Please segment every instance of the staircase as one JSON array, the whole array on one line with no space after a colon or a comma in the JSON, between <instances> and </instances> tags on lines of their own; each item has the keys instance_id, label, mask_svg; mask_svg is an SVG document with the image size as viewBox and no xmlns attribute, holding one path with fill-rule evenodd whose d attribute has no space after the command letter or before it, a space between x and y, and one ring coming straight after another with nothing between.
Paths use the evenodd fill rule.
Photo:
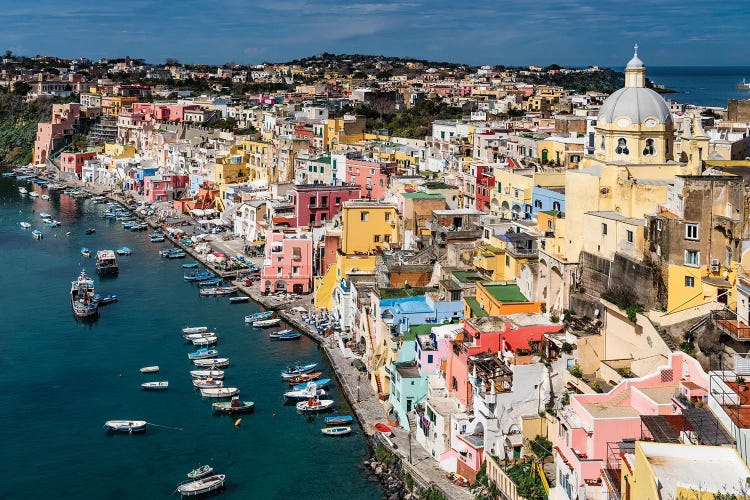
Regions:
<instances>
[{"instance_id":1,"label":"staircase","mask_svg":"<svg viewBox=\"0 0 750 500\"><path fill-rule=\"evenodd\" d=\"M415 430L417 429L415 413L412 411L407 413L407 418L409 427L409 431Z\"/></svg>"},{"instance_id":2,"label":"staircase","mask_svg":"<svg viewBox=\"0 0 750 500\"><path fill-rule=\"evenodd\" d=\"M380 375L377 373L375 373L374 376L376 382L378 394L382 394L383 393L381 379L380 380Z\"/></svg>"},{"instance_id":3,"label":"staircase","mask_svg":"<svg viewBox=\"0 0 750 500\"><path fill-rule=\"evenodd\" d=\"M671 351L676 351L677 347L669 334L668 334L664 328L654 327L667 346Z\"/></svg>"}]
</instances>

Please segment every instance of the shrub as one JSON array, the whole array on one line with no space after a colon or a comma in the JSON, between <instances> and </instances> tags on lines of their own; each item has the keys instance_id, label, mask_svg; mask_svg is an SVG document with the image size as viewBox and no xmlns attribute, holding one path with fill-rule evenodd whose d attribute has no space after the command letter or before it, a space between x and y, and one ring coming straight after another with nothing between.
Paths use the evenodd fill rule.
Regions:
<instances>
[{"instance_id":1,"label":"shrub","mask_svg":"<svg viewBox=\"0 0 750 500\"><path fill-rule=\"evenodd\" d=\"M571 374L572 375L577 378L581 378L583 375L581 368L578 364L574 364L569 370Z\"/></svg>"}]
</instances>

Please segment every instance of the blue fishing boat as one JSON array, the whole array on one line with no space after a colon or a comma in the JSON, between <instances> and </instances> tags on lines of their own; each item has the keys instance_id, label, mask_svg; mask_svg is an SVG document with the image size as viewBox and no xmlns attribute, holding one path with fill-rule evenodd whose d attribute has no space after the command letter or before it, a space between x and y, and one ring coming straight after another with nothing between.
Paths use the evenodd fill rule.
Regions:
<instances>
[{"instance_id":1,"label":"blue fishing boat","mask_svg":"<svg viewBox=\"0 0 750 500\"><path fill-rule=\"evenodd\" d=\"M199 360L203 359L216 358L218 355L218 350L214 349L201 348L194 352L188 354L188 359L193 360Z\"/></svg>"},{"instance_id":2,"label":"blue fishing boat","mask_svg":"<svg viewBox=\"0 0 750 500\"><path fill-rule=\"evenodd\" d=\"M84 257L89 258L91 257L91 253L90 249L86 248L87 247L82 247L80 251L81 255Z\"/></svg>"},{"instance_id":3,"label":"blue fishing boat","mask_svg":"<svg viewBox=\"0 0 750 500\"><path fill-rule=\"evenodd\" d=\"M128 247L126 246L124 246L116 250L116 253L119 255L130 255L132 254L132 250Z\"/></svg>"},{"instance_id":4,"label":"blue fishing boat","mask_svg":"<svg viewBox=\"0 0 750 500\"><path fill-rule=\"evenodd\" d=\"M211 271L205 270L197 271L182 275L185 281L197 281L209 279L216 277Z\"/></svg>"},{"instance_id":5,"label":"blue fishing boat","mask_svg":"<svg viewBox=\"0 0 750 500\"><path fill-rule=\"evenodd\" d=\"M320 388L323 388L329 384L331 379L327 378L325 379L314 380L315 385ZM292 386L293 390L298 391L305 390L308 386L309 382L299 384Z\"/></svg>"},{"instance_id":6,"label":"blue fishing boat","mask_svg":"<svg viewBox=\"0 0 750 500\"><path fill-rule=\"evenodd\" d=\"M212 278L199 279L198 282L199 286L212 286L217 285L223 281L223 278L219 277L210 277Z\"/></svg>"},{"instance_id":7,"label":"blue fishing boat","mask_svg":"<svg viewBox=\"0 0 750 500\"><path fill-rule=\"evenodd\" d=\"M269 338L273 340L295 340L301 338L301 334L296 332L284 333L279 333L277 332L269 334Z\"/></svg>"},{"instance_id":8,"label":"blue fishing boat","mask_svg":"<svg viewBox=\"0 0 750 500\"><path fill-rule=\"evenodd\" d=\"M42 239L43 237L43 235L41 231L35 229L35 230L32 231L32 236L36 239Z\"/></svg>"},{"instance_id":9,"label":"blue fishing boat","mask_svg":"<svg viewBox=\"0 0 750 500\"><path fill-rule=\"evenodd\" d=\"M186 257L186 253L184 251L180 250L178 251L169 253L167 256L168 259L173 259L184 258Z\"/></svg>"},{"instance_id":10,"label":"blue fishing boat","mask_svg":"<svg viewBox=\"0 0 750 500\"><path fill-rule=\"evenodd\" d=\"M291 366L286 369L281 371L281 377L285 379L291 378L303 374L308 373L314 370L318 363L312 363L310 364L302 365L296 364L298 365Z\"/></svg>"},{"instance_id":11,"label":"blue fishing boat","mask_svg":"<svg viewBox=\"0 0 750 500\"><path fill-rule=\"evenodd\" d=\"M331 426L350 425L353 421L353 417L348 415L339 415L337 416L331 416L325 418L325 424Z\"/></svg>"},{"instance_id":12,"label":"blue fishing boat","mask_svg":"<svg viewBox=\"0 0 750 500\"><path fill-rule=\"evenodd\" d=\"M245 323L249 323L270 318L274 313L274 311L263 311L265 312L260 312L248 315L245 316Z\"/></svg>"},{"instance_id":13,"label":"blue fishing boat","mask_svg":"<svg viewBox=\"0 0 750 500\"><path fill-rule=\"evenodd\" d=\"M106 296L102 296L98 294L95 294L93 298L100 306L103 305L109 304L118 301L118 297L117 294L111 294Z\"/></svg>"},{"instance_id":14,"label":"blue fishing boat","mask_svg":"<svg viewBox=\"0 0 750 500\"><path fill-rule=\"evenodd\" d=\"M351 433L351 427L347 426L339 426L335 427L327 427L320 430L324 434L332 436L340 436L347 435Z\"/></svg>"},{"instance_id":15,"label":"blue fishing boat","mask_svg":"<svg viewBox=\"0 0 750 500\"><path fill-rule=\"evenodd\" d=\"M150 236L149 238L152 243L164 242L165 241L165 237L163 236Z\"/></svg>"},{"instance_id":16,"label":"blue fishing boat","mask_svg":"<svg viewBox=\"0 0 750 500\"><path fill-rule=\"evenodd\" d=\"M199 264L195 263L185 263L187 264L182 264L182 266L183 268L188 269L197 268Z\"/></svg>"}]
</instances>

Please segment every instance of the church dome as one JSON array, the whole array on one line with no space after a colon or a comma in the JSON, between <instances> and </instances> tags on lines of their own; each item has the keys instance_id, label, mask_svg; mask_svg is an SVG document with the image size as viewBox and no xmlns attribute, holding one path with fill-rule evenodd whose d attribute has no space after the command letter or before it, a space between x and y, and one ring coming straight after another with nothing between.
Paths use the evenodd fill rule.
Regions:
<instances>
[{"instance_id":1,"label":"church dome","mask_svg":"<svg viewBox=\"0 0 750 500\"><path fill-rule=\"evenodd\" d=\"M650 89L642 87L626 87L618 90L609 96L600 109L598 120L604 123L615 123L619 118L624 117L634 124L642 124L650 117L660 124L672 123L672 119L669 107L664 99L656 92Z\"/></svg>"},{"instance_id":2,"label":"church dome","mask_svg":"<svg viewBox=\"0 0 750 500\"><path fill-rule=\"evenodd\" d=\"M626 68L627 69L645 69L645 65L641 59L635 54L631 60L627 63Z\"/></svg>"}]
</instances>

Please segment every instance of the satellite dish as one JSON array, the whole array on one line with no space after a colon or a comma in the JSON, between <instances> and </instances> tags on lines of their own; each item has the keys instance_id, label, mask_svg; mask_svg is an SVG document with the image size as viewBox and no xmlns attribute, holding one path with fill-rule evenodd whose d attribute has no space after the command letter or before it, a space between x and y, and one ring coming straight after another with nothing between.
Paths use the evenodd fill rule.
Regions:
<instances>
[{"instance_id":1,"label":"satellite dish","mask_svg":"<svg viewBox=\"0 0 750 500\"><path fill-rule=\"evenodd\" d=\"M599 309L597 309L594 311L594 315L595 317L599 317L600 313Z\"/></svg>"}]
</instances>

